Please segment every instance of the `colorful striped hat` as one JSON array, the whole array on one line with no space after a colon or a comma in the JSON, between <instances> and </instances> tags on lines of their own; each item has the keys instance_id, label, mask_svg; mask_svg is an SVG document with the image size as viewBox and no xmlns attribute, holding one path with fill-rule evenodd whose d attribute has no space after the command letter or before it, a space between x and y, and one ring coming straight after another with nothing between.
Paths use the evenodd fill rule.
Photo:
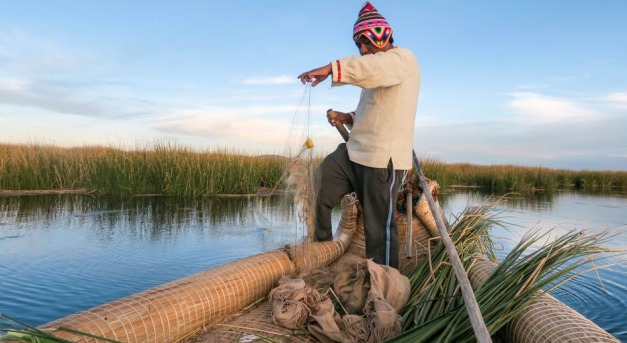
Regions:
<instances>
[{"instance_id":1,"label":"colorful striped hat","mask_svg":"<svg viewBox=\"0 0 627 343\"><path fill-rule=\"evenodd\" d=\"M392 35L392 29L387 21L370 2L366 2L361 9L357 20L354 26L353 34L353 38L355 42L364 34L375 46L381 48L386 45Z\"/></svg>"}]
</instances>

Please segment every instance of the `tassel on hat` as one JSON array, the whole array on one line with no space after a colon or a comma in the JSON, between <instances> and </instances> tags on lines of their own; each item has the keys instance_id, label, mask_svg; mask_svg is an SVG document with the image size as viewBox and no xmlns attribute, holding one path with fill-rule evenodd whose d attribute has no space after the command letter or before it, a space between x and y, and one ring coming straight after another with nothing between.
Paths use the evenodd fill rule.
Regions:
<instances>
[{"instance_id":1,"label":"tassel on hat","mask_svg":"<svg viewBox=\"0 0 627 343\"><path fill-rule=\"evenodd\" d=\"M355 42L363 35L367 37L374 45L380 48L386 45L392 35L392 29L387 21L370 2L366 2L361 9L357 20L355 23L353 33L353 38Z\"/></svg>"}]
</instances>

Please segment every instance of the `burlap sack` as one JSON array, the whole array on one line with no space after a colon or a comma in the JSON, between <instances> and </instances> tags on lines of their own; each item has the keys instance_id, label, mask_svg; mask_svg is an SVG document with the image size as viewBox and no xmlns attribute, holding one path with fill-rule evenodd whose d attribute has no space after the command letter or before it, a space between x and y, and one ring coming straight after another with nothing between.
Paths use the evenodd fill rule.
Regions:
<instances>
[{"instance_id":1,"label":"burlap sack","mask_svg":"<svg viewBox=\"0 0 627 343\"><path fill-rule=\"evenodd\" d=\"M369 303L367 316L369 325L369 329L370 335L368 339L368 343L374 343L382 341L400 334L401 330L401 320L396 310L388 303L385 300L376 298L369 298Z\"/></svg>"},{"instance_id":2,"label":"burlap sack","mask_svg":"<svg viewBox=\"0 0 627 343\"><path fill-rule=\"evenodd\" d=\"M339 323L341 323L340 317L336 312L333 304L330 299L327 299L319 304L311 316L313 320L311 324L307 325L307 330L322 343L342 342L342 335Z\"/></svg>"},{"instance_id":3,"label":"burlap sack","mask_svg":"<svg viewBox=\"0 0 627 343\"><path fill-rule=\"evenodd\" d=\"M278 286L271 290L268 296L269 300L274 302L279 301L293 300L298 301L304 299L305 295L305 289L306 285L304 280L300 279L291 279L285 276L284 276L279 279Z\"/></svg>"},{"instance_id":4,"label":"burlap sack","mask_svg":"<svg viewBox=\"0 0 627 343\"><path fill-rule=\"evenodd\" d=\"M370 335L370 326L368 322L367 318L357 315L344 315L342 318L343 326L342 330L344 334L344 342L350 343L354 343L367 342Z\"/></svg>"},{"instance_id":5,"label":"burlap sack","mask_svg":"<svg viewBox=\"0 0 627 343\"><path fill-rule=\"evenodd\" d=\"M309 309L305 302L308 296L312 296L305 287L305 282L301 279L290 279L286 277L282 277L279 281L279 285L270 292L268 297L273 303L273 309L271 315L274 323L281 326L292 329L301 329L305 327L309 314Z\"/></svg>"},{"instance_id":6,"label":"burlap sack","mask_svg":"<svg viewBox=\"0 0 627 343\"><path fill-rule=\"evenodd\" d=\"M398 312L406 303L409 298L410 292L410 283L408 278L402 274L395 268L378 264L369 259L367 262L367 266L370 277L370 290L368 298L378 298L383 299L392 306L392 308Z\"/></svg>"},{"instance_id":7,"label":"burlap sack","mask_svg":"<svg viewBox=\"0 0 627 343\"><path fill-rule=\"evenodd\" d=\"M273 303L272 318L274 323L283 327L291 329L303 329L306 325L309 314L309 311L307 307L304 303L299 301L288 300L286 301Z\"/></svg>"},{"instance_id":8,"label":"burlap sack","mask_svg":"<svg viewBox=\"0 0 627 343\"><path fill-rule=\"evenodd\" d=\"M408 300L410 289L409 279L394 268L380 265L370 260L366 260L365 265L361 262L351 264L349 270L336 276L338 298L346 310L360 306L365 316L346 314L342 317L336 312L333 302L313 288L307 287L302 279L281 278L278 287L271 291L269 297L273 302L273 319L276 324L293 329L307 325L307 330L322 343L340 342L378 342L399 334L401 327L398 312ZM367 295L364 305L363 294ZM356 297L353 293L360 293Z\"/></svg>"}]
</instances>

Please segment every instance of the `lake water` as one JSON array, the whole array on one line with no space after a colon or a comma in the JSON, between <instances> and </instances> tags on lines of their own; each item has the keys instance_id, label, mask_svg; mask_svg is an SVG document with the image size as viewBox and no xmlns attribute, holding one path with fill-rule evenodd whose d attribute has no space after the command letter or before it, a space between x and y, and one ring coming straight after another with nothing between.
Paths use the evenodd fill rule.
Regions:
<instances>
[{"instance_id":1,"label":"lake water","mask_svg":"<svg viewBox=\"0 0 627 343\"><path fill-rule=\"evenodd\" d=\"M0 197L0 312L32 325L38 325L110 301L237 259L296 242L303 236L288 200L279 197L194 199L155 197L120 198L79 195ZM623 196L601 195L587 195L571 192L560 192L552 195L508 196L504 202L493 209L510 230L495 229L493 234L504 247L503 255L530 228L545 230L554 228L559 232L574 229L615 229L619 235L608 244L615 249L627 249L627 198ZM589 273L552 294L590 319L621 340L627 343L627 265L621 260L617 265L599 271L600 278L594 273ZM441 195L440 201L450 221L468 205L484 203L486 196L476 191L462 191Z\"/></svg>"}]
</instances>

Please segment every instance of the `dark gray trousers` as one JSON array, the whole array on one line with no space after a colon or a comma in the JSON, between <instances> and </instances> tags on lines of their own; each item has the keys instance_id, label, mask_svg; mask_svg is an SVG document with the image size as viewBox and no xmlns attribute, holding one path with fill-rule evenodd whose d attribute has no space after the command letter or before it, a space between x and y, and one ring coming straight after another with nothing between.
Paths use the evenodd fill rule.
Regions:
<instances>
[{"instance_id":1,"label":"dark gray trousers","mask_svg":"<svg viewBox=\"0 0 627 343\"><path fill-rule=\"evenodd\" d=\"M365 234L366 255L377 263L399 269L399 244L398 231L394 214L399 188L404 171L400 170L395 171L391 159L387 168L372 168L350 161L345 144L340 144L336 150L325 158L320 167L320 187L316 203L316 219L315 238L319 241L332 240L332 231L331 214L333 207L338 205L344 195L355 191L363 209L363 218Z\"/></svg>"}]
</instances>

